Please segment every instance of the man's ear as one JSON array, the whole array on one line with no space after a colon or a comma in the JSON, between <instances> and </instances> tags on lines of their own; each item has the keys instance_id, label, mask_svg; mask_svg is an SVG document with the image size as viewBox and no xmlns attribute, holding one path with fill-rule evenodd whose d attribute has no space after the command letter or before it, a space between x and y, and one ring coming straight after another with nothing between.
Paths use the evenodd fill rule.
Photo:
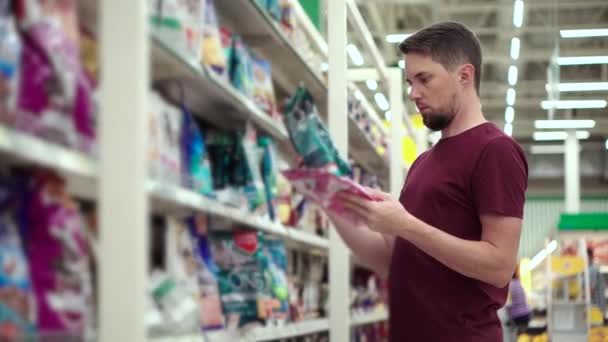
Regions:
<instances>
[{"instance_id":1,"label":"man's ear","mask_svg":"<svg viewBox=\"0 0 608 342\"><path fill-rule=\"evenodd\" d=\"M474 83L475 81L475 69L473 65L469 64L465 64L461 66L460 65L459 80L462 85L465 85L469 83Z\"/></svg>"}]
</instances>

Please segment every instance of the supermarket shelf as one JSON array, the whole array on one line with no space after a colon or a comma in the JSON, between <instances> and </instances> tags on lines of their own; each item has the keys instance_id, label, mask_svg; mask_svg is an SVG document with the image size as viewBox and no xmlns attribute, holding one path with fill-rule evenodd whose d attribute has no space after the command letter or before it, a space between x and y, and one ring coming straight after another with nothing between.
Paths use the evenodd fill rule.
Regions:
<instances>
[{"instance_id":1,"label":"supermarket shelf","mask_svg":"<svg viewBox=\"0 0 608 342\"><path fill-rule=\"evenodd\" d=\"M68 181L67 185L69 190L75 195L84 198L91 199L95 198L97 192L95 179L97 172L97 164L93 159L85 154L54 143L49 143L37 137L0 125L0 152L2 155L2 164L6 165L10 164L31 165L52 169L64 176Z\"/></svg>"},{"instance_id":2,"label":"supermarket shelf","mask_svg":"<svg viewBox=\"0 0 608 342\"><path fill-rule=\"evenodd\" d=\"M245 331L239 332L232 334L225 331L207 332L208 342L231 342L235 341L244 342L263 342L291 338L329 331L329 323L328 319L318 319L293 323L289 323L281 327L259 327ZM157 338L151 338L151 342L199 342L206 341L201 334L186 335Z\"/></svg>"},{"instance_id":3,"label":"supermarket shelf","mask_svg":"<svg viewBox=\"0 0 608 342\"><path fill-rule=\"evenodd\" d=\"M237 208L228 206L199 194L190 190L154 181L148 182L148 189L153 199L152 204L152 210L166 212L181 212L191 210L201 211L209 214L236 222L248 227L254 228L261 231L283 237L294 242L319 249L326 250L330 247L327 239L308 233L300 231L296 228L289 228L278 223L259 216L254 215L244 210Z\"/></svg>"},{"instance_id":4,"label":"supermarket shelf","mask_svg":"<svg viewBox=\"0 0 608 342\"><path fill-rule=\"evenodd\" d=\"M282 122L272 118L256 106L254 102L238 91L224 79L195 59L186 56L173 48L156 35L152 33L153 76L156 84L160 86L171 101L178 104L184 101L188 108L205 120L227 129L235 129L235 119L244 127L245 122L250 120L259 128L279 140L284 140L288 138L287 132Z\"/></svg>"},{"instance_id":5,"label":"supermarket shelf","mask_svg":"<svg viewBox=\"0 0 608 342\"><path fill-rule=\"evenodd\" d=\"M387 310L383 309L379 309L368 313L354 313L351 318L351 326L355 326L371 324L380 322L388 320L388 314Z\"/></svg>"},{"instance_id":6,"label":"supermarket shelf","mask_svg":"<svg viewBox=\"0 0 608 342\"><path fill-rule=\"evenodd\" d=\"M381 155L377 152L376 148L365 134L359 127L352 118L349 117L349 153L355 161L363 166L366 170L375 174L382 180L384 180L384 184L388 184L389 180L390 166L387 158Z\"/></svg>"},{"instance_id":7,"label":"supermarket shelf","mask_svg":"<svg viewBox=\"0 0 608 342\"><path fill-rule=\"evenodd\" d=\"M0 125L0 150L3 165L18 164L31 164L55 170L65 176L68 182L68 191L79 197L94 200L97 195L97 163L91 158L79 152ZM296 243L324 250L328 249L329 244L327 239L273 222L245 211L227 206L189 190L174 186L164 184L151 180L147 186L153 200L151 204L154 210L167 213L197 210L231 220L256 229L283 237Z\"/></svg>"},{"instance_id":8,"label":"supermarket shelf","mask_svg":"<svg viewBox=\"0 0 608 342\"><path fill-rule=\"evenodd\" d=\"M327 88L320 71L315 69L307 63L282 31L279 26L265 10L260 6L256 0L232 0L230 1L216 1L215 4L219 14L229 22L231 27L244 38L247 43L257 54L271 62L273 77L279 86L289 93L293 93L301 82L311 91L321 113L326 112L327 94Z\"/></svg>"},{"instance_id":9,"label":"supermarket shelf","mask_svg":"<svg viewBox=\"0 0 608 342\"><path fill-rule=\"evenodd\" d=\"M260 109L248 98L236 90L228 81L223 79L196 60L177 50L170 43L164 42L157 34L151 33L151 76L156 85L162 88L164 94L174 103L180 105L183 101L193 112L204 120L226 129L235 129L235 120L242 128L249 119L260 129L279 140L288 140L288 134L282 123L272 118ZM83 18L82 22L90 32L98 32L97 22L98 6L99 0L83 0L78 2L80 18Z\"/></svg>"}]
</instances>

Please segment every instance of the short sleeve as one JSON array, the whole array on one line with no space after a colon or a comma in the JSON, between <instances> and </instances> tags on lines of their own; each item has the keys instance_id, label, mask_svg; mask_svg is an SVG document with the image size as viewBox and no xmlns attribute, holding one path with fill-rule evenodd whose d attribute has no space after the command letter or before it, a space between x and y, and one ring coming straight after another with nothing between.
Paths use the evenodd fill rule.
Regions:
<instances>
[{"instance_id":1,"label":"short sleeve","mask_svg":"<svg viewBox=\"0 0 608 342\"><path fill-rule=\"evenodd\" d=\"M506 136L495 139L488 143L481 154L473 173L472 182L472 190L476 208L479 215L486 214L495 214L512 217L523 218L523 210L528 180L528 166L524 153L514 140Z\"/></svg>"}]
</instances>

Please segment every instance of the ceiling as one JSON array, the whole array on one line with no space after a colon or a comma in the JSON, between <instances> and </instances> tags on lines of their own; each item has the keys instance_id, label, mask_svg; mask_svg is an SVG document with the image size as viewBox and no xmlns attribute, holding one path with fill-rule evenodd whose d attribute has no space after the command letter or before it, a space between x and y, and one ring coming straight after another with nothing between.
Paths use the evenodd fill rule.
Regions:
<instances>
[{"instance_id":1,"label":"ceiling","mask_svg":"<svg viewBox=\"0 0 608 342\"><path fill-rule=\"evenodd\" d=\"M464 23L476 33L482 44L484 60L481 93L483 110L486 117L503 127L505 123L506 96L509 85L507 81L509 65L518 66L518 81L514 88L517 93L514 109L513 136L523 143L532 141L535 119L547 119L548 113L540 107L541 100L546 100L547 67L557 44L560 56L608 56L608 37L564 39L559 38L559 29L608 28L608 0L525 0L522 28L516 28L513 23L514 0L358 0L359 8L387 63L394 65L402 58L396 44L387 43L384 36L395 33L411 33L434 22L445 20L452 20ZM569 66L560 67L560 82L608 82L608 64ZM608 136L608 108L585 110L557 110L554 118L576 117L596 120L596 127L591 130L591 140L604 141ZM608 99L608 91L560 93L560 99ZM510 46L513 36L521 39L520 57L514 61L510 55ZM357 41L358 37L352 33L351 41ZM368 55L365 62L370 63L371 59Z\"/></svg>"}]
</instances>

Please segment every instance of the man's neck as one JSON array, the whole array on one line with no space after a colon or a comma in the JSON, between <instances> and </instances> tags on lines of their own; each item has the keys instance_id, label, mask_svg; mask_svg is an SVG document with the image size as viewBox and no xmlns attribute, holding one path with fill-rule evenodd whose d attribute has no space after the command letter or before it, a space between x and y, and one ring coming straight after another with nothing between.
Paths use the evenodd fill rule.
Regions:
<instances>
[{"instance_id":1,"label":"man's neck","mask_svg":"<svg viewBox=\"0 0 608 342\"><path fill-rule=\"evenodd\" d=\"M461 106L457 108L456 113L452 121L448 127L442 130L442 138L448 138L462 133L470 129L486 122L487 122L481 110L481 106L480 101L477 95L473 95L461 102Z\"/></svg>"}]
</instances>

